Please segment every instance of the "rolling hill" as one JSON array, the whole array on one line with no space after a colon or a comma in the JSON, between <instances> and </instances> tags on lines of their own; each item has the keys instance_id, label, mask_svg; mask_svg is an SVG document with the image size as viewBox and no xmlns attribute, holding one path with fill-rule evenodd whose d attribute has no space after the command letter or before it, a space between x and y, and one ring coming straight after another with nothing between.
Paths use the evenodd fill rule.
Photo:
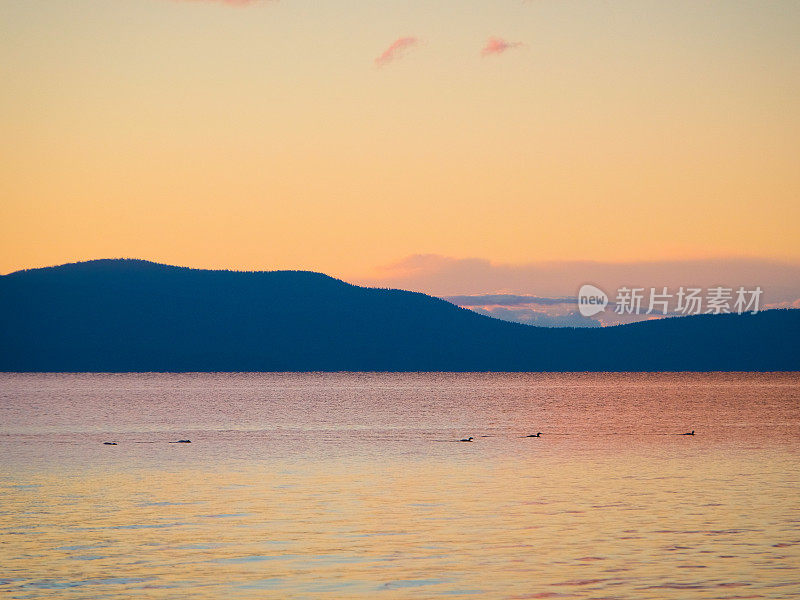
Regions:
<instances>
[{"instance_id":1,"label":"rolling hill","mask_svg":"<svg viewBox=\"0 0 800 600\"><path fill-rule=\"evenodd\" d=\"M0 371L442 371L527 371L800 370L800 310L765 311L756 315L702 315L658 320L600 329L554 329L533 327L496 320L417 292L357 287L319 273L295 271L255 272L211 271L169 266L138 260L99 260L17 272L0 277Z\"/></svg>"}]
</instances>

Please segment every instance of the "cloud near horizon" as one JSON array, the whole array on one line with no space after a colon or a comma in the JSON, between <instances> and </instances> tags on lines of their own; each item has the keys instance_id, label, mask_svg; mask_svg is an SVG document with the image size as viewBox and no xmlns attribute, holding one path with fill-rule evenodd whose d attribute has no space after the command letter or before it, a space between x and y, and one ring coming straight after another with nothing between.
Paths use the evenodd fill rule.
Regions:
<instances>
[{"instance_id":1,"label":"cloud near horizon","mask_svg":"<svg viewBox=\"0 0 800 600\"><path fill-rule=\"evenodd\" d=\"M535 326L559 328L564 327L601 327L602 323L598 320L582 316L578 311L571 311L565 314L549 314L543 311L539 311L528 308L510 308L499 306L491 306L489 307L473 307L469 309L474 312L502 320Z\"/></svg>"},{"instance_id":2,"label":"cloud near horizon","mask_svg":"<svg viewBox=\"0 0 800 600\"><path fill-rule=\"evenodd\" d=\"M463 307L493 305L501 306L536 305L551 305L564 304L577 305L577 297L559 297L555 298L527 295L505 294L480 294L476 295L466 295L444 296L443 299Z\"/></svg>"},{"instance_id":3,"label":"cloud near horizon","mask_svg":"<svg viewBox=\"0 0 800 600\"><path fill-rule=\"evenodd\" d=\"M578 310L578 299L574 297L557 297L551 298L528 295L506 294L476 294L476 295L442 296L442 299L477 313L503 320L530 325L549 327L595 327L613 325L669 317L684 317L684 313L674 312L648 314L646 300L643 305L644 311L637 314L617 314L615 309L618 304L611 298L605 311L593 318L582 316ZM777 303L765 303L760 306L760 310L777 309L800 309L800 299L796 299Z\"/></svg>"},{"instance_id":4,"label":"cloud near horizon","mask_svg":"<svg viewBox=\"0 0 800 600\"><path fill-rule=\"evenodd\" d=\"M545 304L544 298L561 299L574 297L582 284L589 283L596 285L612 296L620 287L708 287L720 285L732 287L744 286L749 289L759 286L763 289L762 306L792 306L800 296L800 263L757 258L717 258L685 260L638 261L623 263L591 261L543 261L517 264L497 263L481 258L456 258L432 254L414 255L376 270L372 277L360 279L363 284L389 287L397 287L444 297L484 295L486 304L499 303L506 305L531 304ZM503 294L502 298L485 295ZM460 301L477 302L460 297Z\"/></svg>"},{"instance_id":5,"label":"cloud near horizon","mask_svg":"<svg viewBox=\"0 0 800 600\"><path fill-rule=\"evenodd\" d=\"M495 37L490 37L486 44L481 51L482 56L487 56L501 54L512 48L520 47L523 43L519 42L510 42L501 38Z\"/></svg>"},{"instance_id":6,"label":"cloud near horizon","mask_svg":"<svg viewBox=\"0 0 800 600\"><path fill-rule=\"evenodd\" d=\"M405 36L397 39L379 56L375 60L376 67L382 67L400 57L409 49L418 44L419 40L417 37L411 36Z\"/></svg>"},{"instance_id":7,"label":"cloud near horizon","mask_svg":"<svg viewBox=\"0 0 800 600\"><path fill-rule=\"evenodd\" d=\"M268 0L266 0L176 0L182 2L213 2L230 6L242 7L255 5L263 2ZM279 1L277 0L269 0L267 1Z\"/></svg>"}]
</instances>

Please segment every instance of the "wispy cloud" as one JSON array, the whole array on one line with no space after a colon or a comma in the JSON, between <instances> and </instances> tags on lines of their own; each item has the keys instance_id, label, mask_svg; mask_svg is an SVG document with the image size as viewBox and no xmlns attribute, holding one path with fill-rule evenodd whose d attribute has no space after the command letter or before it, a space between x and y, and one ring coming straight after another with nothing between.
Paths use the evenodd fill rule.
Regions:
<instances>
[{"instance_id":1,"label":"wispy cloud","mask_svg":"<svg viewBox=\"0 0 800 600\"><path fill-rule=\"evenodd\" d=\"M406 36L397 39L379 56L374 60L377 67L382 67L403 55L406 51L414 46L419 42L418 38L411 36Z\"/></svg>"},{"instance_id":2,"label":"wispy cloud","mask_svg":"<svg viewBox=\"0 0 800 600\"><path fill-rule=\"evenodd\" d=\"M430 254L411 256L377 270L371 278L363 278L360 282L381 287L396 287L443 296L481 295L486 303L509 306L544 305L541 298L573 298L582 284L591 283L606 291L612 298L620 287L667 288L674 290L682 286L706 288L717 286L752 289L759 285L763 290L762 306L775 305L791 306L800 296L800 263L754 258L736 257L665 261L644 261L621 263L586 261L568 261L536 262L519 264L497 263L482 258L456 258ZM475 305L476 299L459 298L457 303L466 302Z\"/></svg>"},{"instance_id":3,"label":"wispy cloud","mask_svg":"<svg viewBox=\"0 0 800 600\"><path fill-rule=\"evenodd\" d=\"M499 306L490 307L475 307L471 308L474 312L499 319L529 325L543 327L599 327L603 324L598 320L582 316L579 312L573 311L563 314L552 315L548 313L527 308L511 309Z\"/></svg>"},{"instance_id":4,"label":"wispy cloud","mask_svg":"<svg viewBox=\"0 0 800 600\"><path fill-rule=\"evenodd\" d=\"M537 305L545 305L568 304L577 306L577 297L558 297L554 298L529 295L503 294L483 294L479 295L468 295L446 296L443 299L463 307L472 306L480 306L493 305L500 306Z\"/></svg>"},{"instance_id":5,"label":"wispy cloud","mask_svg":"<svg viewBox=\"0 0 800 600\"><path fill-rule=\"evenodd\" d=\"M484 56L499 54L503 53L510 49L521 46L522 42L510 42L501 38L491 36L480 53Z\"/></svg>"},{"instance_id":6,"label":"wispy cloud","mask_svg":"<svg viewBox=\"0 0 800 600\"><path fill-rule=\"evenodd\" d=\"M196 2L213 2L226 5L233 6L242 7L254 5L259 4L265 0L178 0L185 2L189 1ZM278 1L276 0L268 0L271 1Z\"/></svg>"}]
</instances>

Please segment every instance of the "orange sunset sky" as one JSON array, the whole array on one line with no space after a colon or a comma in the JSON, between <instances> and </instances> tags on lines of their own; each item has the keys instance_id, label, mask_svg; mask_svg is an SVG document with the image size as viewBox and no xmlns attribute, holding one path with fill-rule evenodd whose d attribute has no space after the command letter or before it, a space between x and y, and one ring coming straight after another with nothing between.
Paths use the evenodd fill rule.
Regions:
<instances>
[{"instance_id":1,"label":"orange sunset sky","mask_svg":"<svg viewBox=\"0 0 800 600\"><path fill-rule=\"evenodd\" d=\"M383 268L418 254L512 265L552 261L631 262L746 257L796 265L800 258L800 3L793 1L646 1L479 0L423 1L5 0L0 7L2 90L0 97L0 272L102 257L134 257L190 266L264 270L294 268L321 271L351 280L380 279Z\"/></svg>"}]
</instances>

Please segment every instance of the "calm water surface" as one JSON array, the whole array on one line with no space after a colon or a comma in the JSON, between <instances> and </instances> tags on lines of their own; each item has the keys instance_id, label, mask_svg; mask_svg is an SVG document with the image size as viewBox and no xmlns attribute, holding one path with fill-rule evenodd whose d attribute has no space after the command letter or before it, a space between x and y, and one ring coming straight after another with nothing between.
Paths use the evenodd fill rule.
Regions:
<instances>
[{"instance_id":1,"label":"calm water surface","mask_svg":"<svg viewBox=\"0 0 800 600\"><path fill-rule=\"evenodd\" d=\"M713 599L800 598L800 374L272 374L0 375L0 593L9 598L536 598ZM472 444L453 441L473 435ZM522 437L541 430L541 439ZM188 437L192 444L168 444Z\"/></svg>"}]
</instances>

